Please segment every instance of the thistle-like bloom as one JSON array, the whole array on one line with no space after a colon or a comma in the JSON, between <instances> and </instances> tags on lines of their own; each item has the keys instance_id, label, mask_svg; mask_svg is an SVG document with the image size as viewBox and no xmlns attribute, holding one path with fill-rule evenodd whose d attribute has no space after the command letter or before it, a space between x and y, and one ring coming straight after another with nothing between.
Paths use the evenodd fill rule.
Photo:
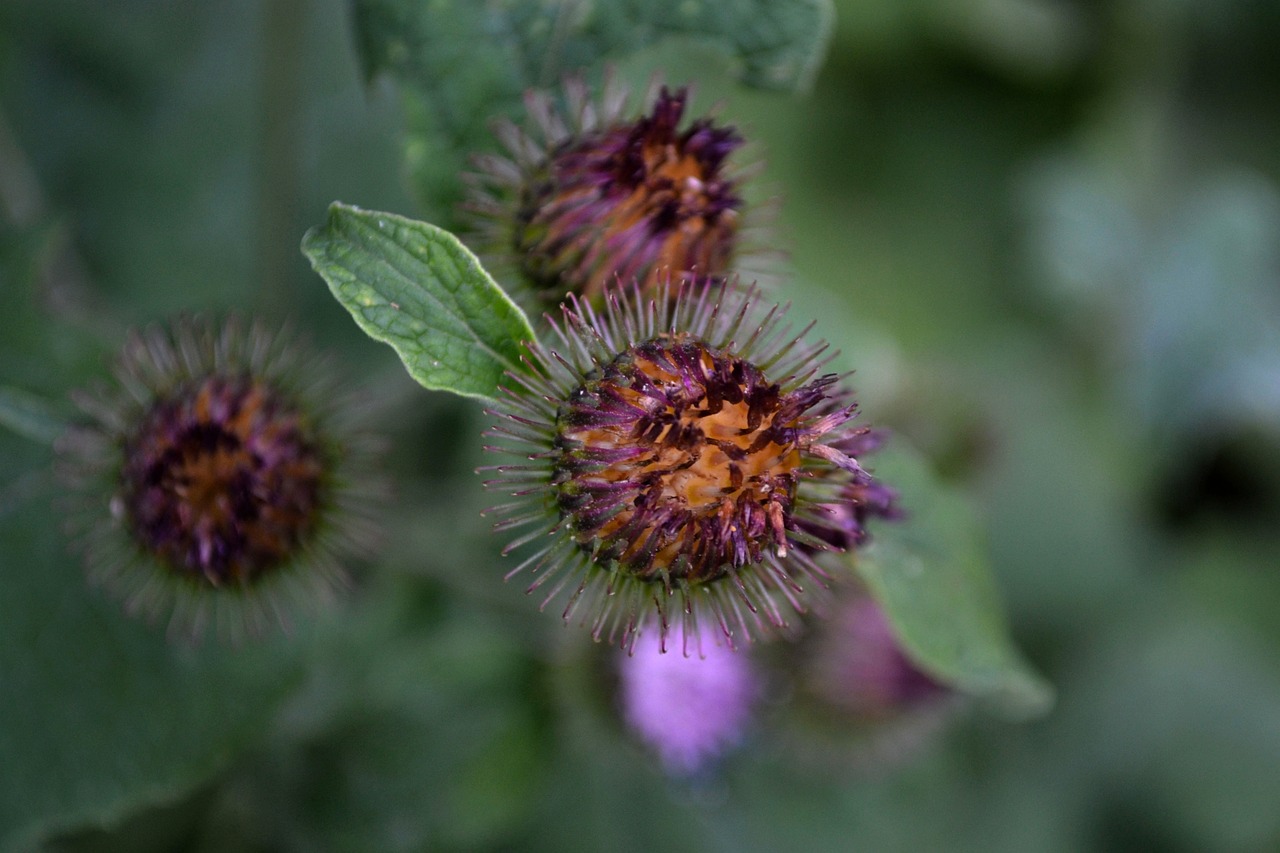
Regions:
<instances>
[{"instance_id":1,"label":"thistle-like bloom","mask_svg":"<svg viewBox=\"0 0 1280 853\"><path fill-rule=\"evenodd\" d=\"M664 768L673 775L693 775L740 742L752 716L753 707L760 695L762 685L749 656L719 644L706 644L695 654L664 653L654 634L653 641L640 642L633 655L620 655L617 662L619 707L624 720L636 737L656 752ZM677 626L675 643L684 645Z\"/></svg>"},{"instance_id":2,"label":"thistle-like bloom","mask_svg":"<svg viewBox=\"0 0 1280 853\"><path fill-rule=\"evenodd\" d=\"M538 575L529 590L548 587L544 605L564 589L571 593L563 617L591 624L592 634L629 645L650 611L663 636L673 616L682 623L684 637L696 636L700 621L710 618L731 647L737 638L786 629L786 610L802 612L829 579L815 557L847 537L844 488L867 473L843 448L864 432L851 424L856 408L835 374L821 375L825 345L809 346L788 331L780 306L759 306L754 292L685 283L645 296L636 288L611 290L600 313L589 302L570 297L560 322L548 317L556 343L531 345L530 373L514 375L496 411L504 419L488 433L507 442L494 450L526 457L527 463L494 467L500 475L486 484L515 498L496 508L499 530L532 527L505 550L536 542L537 548L509 574L528 570Z\"/></svg>"},{"instance_id":3,"label":"thistle-like bloom","mask_svg":"<svg viewBox=\"0 0 1280 853\"><path fill-rule=\"evenodd\" d=\"M370 531L369 500L375 490L368 482L369 441L356 432L324 379L304 373L298 352L259 324L246 331L234 320L219 328L202 321L182 320L169 329L154 328L129 336L115 371L116 383L74 396L91 421L73 430L62 443L66 479L76 492L73 520L92 580L103 583L124 599L128 610L154 617L169 614L171 632L199 636L211 621L224 636L255 633L271 621L285 622L292 607L306 600L330 597L346 580L338 558L366 545Z\"/></svg>"},{"instance_id":4,"label":"thistle-like bloom","mask_svg":"<svg viewBox=\"0 0 1280 853\"><path fill-rule=\"evenodd\" d=\"M539 139L506 121L497 130L512 159L493 156L479 158L470 207L484 233L485 253L511 263L542 306L557 305L568 293L598 302L607 285L619 280L649 287L670 276L722 277L728 274L738 251L743 202L738 189L743 174L730 168L728 159L744 140L735 130L702 117L681 130L688 90L660 88L647 114L625 121L626 95L608 82L601 106L592 105L582 81L566 82L567 117L560 114L547 94L530 93L525 104Z\"/></svg>"},{"instance_id":5,"label":"thistle-like bloom","mask_svg":"<svg viewBox=\"0 0 1280 853\"><path fill-rule=\"evenodd\" d=\"M900 520L904 515L898 504L898 494L896 490L873 478L865 471L856 471L841 488L836 501L826 506L827 516L824 525L808 531L828 545L839 550L848 551L863 547L870 538L868 522L874 518L892 521ZM883 431L864 428L850 433L833 445L841 452L852 458L861 458L880 449L887 437Z\"/></svg>"}]
</instances>

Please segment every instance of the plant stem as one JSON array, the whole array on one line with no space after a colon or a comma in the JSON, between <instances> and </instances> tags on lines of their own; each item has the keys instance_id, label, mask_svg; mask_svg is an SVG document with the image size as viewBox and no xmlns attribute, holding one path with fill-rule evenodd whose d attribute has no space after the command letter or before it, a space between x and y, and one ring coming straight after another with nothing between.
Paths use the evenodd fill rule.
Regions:
<instances>
[{"instance_id":1,"label":"plant stem","mask_svg":"<svg viewBox=\"0 0 1280 853\"><path fill-rule=\"evenodd\" d=\"M260 173L258 183L259 244L257 248L259 285L257 308L273 313L287 310L295 304L293 284L303 263L297 249L301 233L299 225L302 71L307 14L306 0L274 0L263 4L261 59L262 64Z\"/></svg>"},{"instance_id":2,"label":"plant stem","mask_svg":"<svg viewBox=\"0 0 1280 853\"><path fill-rule=\"evenodd\" d=\"M118 331L103 321L110 315L93 298L85 263L77 250L70 230L65 224L57 223L50 228L48 242L40 258L38 275L42 296L49 310L65 320L104 336L116 337ZM0 213L11 224L20 228L33 227L48 219L50 206L43 192L37 175L11 128L6 116L0 112Z\"/></svg>"},{"instance_id":3,"label":"plant stem","mask_svg":"<svg viewBox=\"0 0 1280 853\"><path fill-rule=\"evenodd\" d=\"M0 385L0 424L17 434L35 442L51 446L68 426L68 420L47 400L30 392L14 387Z\"/></svg>"}]
</instances>

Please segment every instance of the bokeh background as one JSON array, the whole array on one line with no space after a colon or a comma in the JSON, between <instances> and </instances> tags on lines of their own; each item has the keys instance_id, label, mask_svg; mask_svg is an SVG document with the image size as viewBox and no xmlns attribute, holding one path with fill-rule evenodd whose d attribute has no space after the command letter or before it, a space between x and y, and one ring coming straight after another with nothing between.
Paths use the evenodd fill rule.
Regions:
<instances>
[{"instance_id":1,"label":"bokeh background","mask_svg":"<svg viewBox=\"0 0 1280 853\"><path fill-rule=\"evenodd\" d=\"M0 14L0 382L57 400L102 373L126 328L190 311L250 313L295 324L369 395L387 434L396 499L386 512L384 548L362 565L352 602L290 636L240 650L175 647L84 585L59 536L49 449L12 433L0 437L0 844L56 850L753 850L1264 851L1280 849L1280 145L1280 5L1262 0L841 0L827 57L809 95L791 97L736 88L723 57L698 44L667 43L624 60L621 73L641 81L657 66L756 142L767 165L755 194L781 201L776 233L793 269L788 296L853 360L865 418L916 444L979 508L1018 644L1059 691L1051 714L1012 722L980 704L962 706L945 725L846 763L804 764L789 744L756 731L714 773L673 781L616 722L599 654L499 579L504 568L482 518L477 406L414 387L391 352L362 336L296 248L331 200L421 215L401 164L402 103L388 80L363 81L348 6L336 0L193 2L6 0Z\"/></svg>"}]
</instances>

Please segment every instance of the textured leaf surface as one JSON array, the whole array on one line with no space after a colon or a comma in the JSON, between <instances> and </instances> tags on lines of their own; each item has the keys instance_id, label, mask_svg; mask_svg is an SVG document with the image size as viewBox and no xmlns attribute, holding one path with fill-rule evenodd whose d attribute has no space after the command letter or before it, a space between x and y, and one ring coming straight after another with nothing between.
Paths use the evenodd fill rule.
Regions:
<instances>
[{"instance_id":1,"label":"textured leaf surface","mask_svg":"<svg viewBox=\"0 0 1280 853\"><path fill-rule=\"evenodd\" d=\"M473 254L450 233L429 224L394 215L333 204L326 224L307 233L302 249L337 298L369 336L393 346L413 378L427 388L481 398L492 398L505 370L517 370L522 344L535 338L525 315L487 274Z\"/></svg>"},{"instance_id":2,"label":"textured leaf surface","mask_svg":"<svg viewBox=\"0 0 1280 853\"><path fill-rule=\"evenodd\" d=\"M870 546L859 554L857 569L888 616L906 652L926 671L963 691L997 701L1013 713L1031 715L1045 712L1052 702L1052 688L1027 666L1012 643L981 534L981 524L963 499L935 482L924 460L899 443L875 457L875 475L899 490L908 516L901 523L880 525Z\"/></svg>"},{"instance_id":3,"label":"textured leaf surface","mask_svg":"<svg viewBox=\"0 0 1280 853\"><path fill-rule=\"evenodd\" d=\"M6 589L0 597L0 822L0 849L22 849L50 832L92 825L109 825L144 806L173 800L205 781L262 735L270 718L301 672L285 640L237 649L210 644L197 648L166 642L163 630L126 617L103 593L86 587L81 569L67 556L49 508L33 504L0 522L0 572Z\"/></svg>"},{"instance_id":4,"label":"textured leaf surface","mask_svg":"<svg viewBox=\"0 0 1280 853\"><path fill-rule=\"evenodd\" d=\"M556 86L565 74L596 68L669 37L687 38L716 48L736 61L742 81L752 87L787 90L804 89L815 75L832 28L833 13L829 0L566 0L556 3L528 0L477 3L470 0L362 0L356 4L357 34L368 76L388 72L403 86L408 132L406 152L417 190L434 215L451 212L457 177L469 151L490 145L489 122L497 116L516 113L523 90Z\"/></svg>"}]
</instances>

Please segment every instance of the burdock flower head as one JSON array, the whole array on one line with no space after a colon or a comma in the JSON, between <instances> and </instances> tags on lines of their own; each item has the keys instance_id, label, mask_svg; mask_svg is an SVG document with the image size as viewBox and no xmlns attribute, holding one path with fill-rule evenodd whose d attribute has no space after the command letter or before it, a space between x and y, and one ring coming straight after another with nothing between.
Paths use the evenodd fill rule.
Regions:
<instances>
[{"instance_id":1,"label":"burdock flower head","mask_svg":"<svg viewBox=\"0 0 1280 853\"><path fill-rule=\"evenodd\" d=\"M609 80L600 106L593 105L581 80L571 80L565 85L566 115L562 115L549 95L533 93L525 101L534 129L528 133L505 121L497 130L511 157L481 157L470 207L484 233L485 252L514 266L541 305L555 305L569 293L597 302L612 281L638 282L643 290L670 276L723 277L731 270L738 249L743 203L738 186L743 174L729 166L729 157L744 141L733 128L718 126L709 118L697 119L681 129L689 92L662 87L650 100L649 112L634 119L624 119L627 97Z\"/></svg>"},{"instance_id":2,"label":"burdock flower head","mask_svg":"<svg viewBox=\"0 0 1280 853\"><path fill-rule=\"evenodd\" d=\"M245 330L235 319L220 328L200 320L181 320L171 328L152 328L128 338L115 371L116 384L75 395L90 420L62 441L66 479L75 491L73 523L92 578L121 595L130 611L170 618L170 632L198 636L213 622L220 634L233 637L285 620L294 605L331 595L346 580L338 559L368 542L369 528L368 440L355 431L324 378L303 370L299 353L261 324Z\"/></svg>"},{"instance_id":3,"label":"burdock flower head","mask_svg":"<svg viewBox=\"0 0 1280 853\"><path fill-rule=\"evenodd\" d=\"M530 374L515 375L496 412L504 418L491 431L505 446L488 448L527 458L520 464L498 466L489 486L513 497L496 508L500 530L530 527L506 551L534 542L536 548L510 574L527 570L537 575L530 589L548 588L545 603L567 589L564 617L589 623L594 634L629 646L649 615L663 637L672 619L679 620L686 642L708 618L731 647L737 639L787 628L787 610L802 612L828 579L816 552L841 545L847 531L845 487L867 474L847 449L863 431L854 427L855 405L835 374L822 374L825 345L811 346L789 331L780 306L760 306L753 291L685 284L661 286L649 297L635 287L609 290L602 310L571 296L558 323L549 317L556 344L531 346Z\"/></svg>"},{"instance_id":4,"label":"burdock flower head","mask_svg":"<svg viewBox=\"0 0 1280 853\"><path fill-rule=\"evenodd\" d=\"M868 523L871 519L900 520L904 514L898 504L898 494L896 490L877 480L864 470L855 471L841 486L835 501L825 506L826 513L824 524L808 531L833 548L844 551L860 548L868 542L870 537ZM877 451L887 439L884 431L865 429L849 432L833 444L836 449L852 458L861 458Z\"/></svg>"}]
</instances>

